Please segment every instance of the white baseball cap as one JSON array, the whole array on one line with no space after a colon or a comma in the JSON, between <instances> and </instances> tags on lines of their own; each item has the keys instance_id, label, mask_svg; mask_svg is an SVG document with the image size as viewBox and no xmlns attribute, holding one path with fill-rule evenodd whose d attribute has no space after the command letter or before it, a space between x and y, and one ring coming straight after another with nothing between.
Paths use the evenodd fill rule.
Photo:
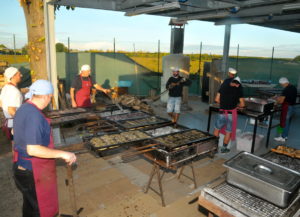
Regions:
<instances>
[{"instance_id":1,"label":"white baseball cap","mask_svg":"<svg viewBox=\"0 0 300 217\"><path fill-rule=\"evenodd\" d=\"M9 81L19 70L17 68L13 67L10 67L6 69L4 73L4 75Z\"/></svg>"},{"instance_id":2,"label":"white baseball cap","mask_svg":"<svg viewBox=\"0 0 300 217\"><path fill-rule=\"evenodd\" d=\"M86 71L91 70L90 66L86 64L81 66L81 71L80 69L79 75L82 71Z\"/></svg>"},{"instance_id":3,"label":"white baseball cap","mask_svg":"<svg viewBox=\"0 0 300 217\"><path fill-rule=\"evenodd\" d=\"M171 67L171 70L174 71L178 71L179 73L180 69L181 68L175 67Z\"/></svg>"},{"instance_id":4,"label":"white baseball cap","mask_svg":"<svg viewBox=\"0 0 300 217\"><path fill-rule=\"evenodd\" d=\"M241 81L239 77L238 76L236 77L231 81L236 81L240 83L241 85Z\"/></svg>"},{"instance_id":5,"label":"white baseball cap","mask_svg":"<svg viewBox=\"0 0 300 217\"><path fill-rule=\"evenodd\" d=\"M289 83L289 80L285 77L281 77L279 80L279 84L282 84Z\"/></svg>"},{"instance_id":6,"label":"white baseball cap","mask_svg":"<svg viewBox=\"0 0 300 217\"><path fill-rule=\"evenodd\" d=\"M229 67L228 72L235 75L237 73L236 69L232 68L230 68Z\"/></svg>"}]
</instances>

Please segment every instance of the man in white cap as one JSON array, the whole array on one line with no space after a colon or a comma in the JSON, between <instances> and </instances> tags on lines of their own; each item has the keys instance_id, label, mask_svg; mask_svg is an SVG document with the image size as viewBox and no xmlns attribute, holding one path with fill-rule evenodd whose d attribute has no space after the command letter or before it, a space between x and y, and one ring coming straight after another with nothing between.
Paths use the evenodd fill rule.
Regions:
<instances>
[{"instance_id":1,"label":"man in white cap","mask_svg":"<svg viewBox=\"0 0 300 217\"><path fill-rule=\"evenodd\" d=\"M110 92L110 90L102 87L98 84L94 82L92 78L90 77L91 69L89 65L82 65L79 75L77 75L73 81L70 89L70 93L72 105L72 107L91 107L91 89L94 88L103 92L106 94Z\"/></svg>"},{"instance_id":2,"label":"man in white cap","mask_svg":"<svg viewBox=\"0 0 300 217\"><path fill-rule=\"evenodd\" d=\"M180 114L181 100L182 96L183 86L188 85L190 85L190 80L183 77L179 75L180 69L176 67L172 67L171 69L172 71L172 75L168 80L166 84L166 89L170 90L169 91L169 97L167 105L167 112L169 116L170 116L175 127L177 126L177 122Z\"/></svg>"},{"instance_id":3,"label":"man in white cap","mask_svg":"<svg viewBox=\"0 0 300 217\"><path fill-rule=\"evenodd\" d=\"M17 68L11 67L10 67L5 70L4 75L7 82L3 88L2 87L0 98L2 105L3 112L6 119L3 128L3 130L5 130L6 135L8 139L12 140L12 137L11 130L13 126L13 119L17 110L21 105L23 101L23 97L20 91L17 86L21 81L22 77L22 75Z\"/></svg>"},{"instance_id":4,"label":"man in white cap","mask_svg":"<svg viewBox=\"0 0 300 217\"><path fill-rule=\"evenodd\" d=\"M243 90L241 87L241 82L239 77L234 77L230 83L226 83L221 86L216 96L215 101L220 104L219 113L215 122L214 135L218 137L220 133L224 134L223 146L221 148L221 153L226 153L230 151L228 147L230 140L235 140L236 129L237 123L237 107L244 108L245 104L243 96Z\"/></svg>"},{"instance_id":5,"label":"man in white cap","mask_svg":"<svg viewBox=\"0 0 300 217\"><path fill-rule=\"evenodd\" d=\"M23 195L23 217L28 216L32 216L48 217L57 216L58 212L58 199L56 169L56 164L55 159L60 158L70 165L76 161L76 157L74 153L54 149L53 139L51 133L50 120L45 117L41 110L47 107L51 100L53 93L53 86L48 80L36 80L31 86L28 93L24 97L30 99L17 110L14 121L14 139L15 143L14 148L14 177L16 185Z\"/></svg>"},{"instance_id":6,"label":"man in white cap","mask_svg":"<svg viewBox=\"0 0 300 217\"><path fill-rule=\"evenodd\" d=\"M282 96L276 97L277 103L282 104L282 107L280 121L280 126L283 130L281 136L274 138L276 141L280 142L284 142L287 140L288 136L291 118L295 111L295 106L297 95L297 90L295 86L289 83L289 80L285 77L281 77L279 80L279 84L284 88L281 95Z\"/></svg>"},{"instance_id":7,"label":"man in white cap","mask_svg":"<svg viewBox=\"0 0 300 217\"><path fill-rule=\"evenodd\" d=\"M228 85L235 77L237 73L237 70L233 68L229 68L228 71L228 78L227 78L223 81L222 86L223 84L226 85L224 84Z\"/></svg>"}]
</instances>

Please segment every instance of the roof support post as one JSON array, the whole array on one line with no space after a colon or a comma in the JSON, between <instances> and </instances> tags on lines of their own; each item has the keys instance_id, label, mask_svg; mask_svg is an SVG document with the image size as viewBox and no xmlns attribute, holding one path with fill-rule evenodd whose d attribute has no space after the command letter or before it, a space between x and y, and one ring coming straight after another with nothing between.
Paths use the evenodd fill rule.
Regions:
<instances>
[{"instance_id":1,"label":"roof support post","mask_svg":"<svg viewBox=\"0 0 300 217\"><path fill-rule=\"evenodd\" d=\"M47 72L49 81L52 83L54 90L54 95L53 93L54 101L54 102L52 106L54 109L59 109L58 103L58 99L57 70L56 57L55 36L55 22L54 5L50 3L52 1L50 0L44 0L44 18L45 32L46 54Z\"/></svg>"},{"instance_id":2,"label":"roof support post","mask_svg":"<svg viewBox=\"0 0 300 217\"><path fill-rule=\"evenodd\" d=\"M225 79L227 74L228 68L229 51L230 45L231 26L231 25L232 24L229 24L225 25L225 33L224 38L223 53L222 64L221 68L222 72L222 79Z\"/></svg>"}]
</instances>

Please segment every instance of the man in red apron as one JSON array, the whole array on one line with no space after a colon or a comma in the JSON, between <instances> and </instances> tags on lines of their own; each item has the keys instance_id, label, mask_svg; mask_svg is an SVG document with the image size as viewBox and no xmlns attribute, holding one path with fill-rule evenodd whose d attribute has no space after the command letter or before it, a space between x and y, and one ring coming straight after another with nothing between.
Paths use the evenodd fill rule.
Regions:
<instances>
[{"instance_id":1,"label":"man in red apron","mask_svg":"<svg viewBox=\"0 0 300 217\"><path fill-rule=\"evenodd\" d=\"M91 89L94 88L103 92L106 94L110 92L110 90L108 89L102 88L101 85L94 83L94 82L90 76L91 70L89 65L83 65L80 70L79 75L77 75L73 81L70 89L70 93L72 105L72 107L91 107Z\"/></svg>"},{"instance_id":2,"label":"man in red apron","mask_svg":"<svg viewBox=\"0 0 300 217\"><path fill-rule=\"evenodd\" d=\"M221 149L221 153L226 153L230 151L228 147L230 140L235 140L236 129L237 123L237 107L244 107L245 105L243 95L243 90L241 87L241 82L239 77L235 77L231 82L223 84L220 88L216 96L215 101L220 104L220 111L217 117L215 124L214 135L219 137L220 132L225 135L223 141L223 145Z\"/></svg>"},{"instance_id":3,"label":"man in red apron","mask_svg":"<svg viewBox=\"0 0 300 217\"><path fill-rule=\"evenodd\" d=\"M50 82L45 80L38 80L33 83L25 97L30 99L20 107L16 113L14 121L14 131L15 151L14 177L16 185L23 195L23 217L55 217L58 213L58 198L56 178L56 169L55 158L65 159L66 163L71 164L76 161L76 156L72 153L54 149L49 120L43 115L42 110L47 107L51 100L53 92L53 88Z\"/></svg>"},{"instance_id":4,"label":"man in red apron","mask_svg":"<svg viewBox=\"0 0 300 217\"><path fill-rule=\"evenodd\" d=\"M277 103L282 104L282 108L280 120L280 126L283 130L281 136L274 138L275 141L280 142L284 142L287 140L289 131L291 118L295 111L295 106L297 95L297 90L295 86L291 84L290 84L288 79L284 77L283 77L279 79L279 81L280 85L284 88L282 92L281 96L277 97Z\"/></svg>"}]
</instances>

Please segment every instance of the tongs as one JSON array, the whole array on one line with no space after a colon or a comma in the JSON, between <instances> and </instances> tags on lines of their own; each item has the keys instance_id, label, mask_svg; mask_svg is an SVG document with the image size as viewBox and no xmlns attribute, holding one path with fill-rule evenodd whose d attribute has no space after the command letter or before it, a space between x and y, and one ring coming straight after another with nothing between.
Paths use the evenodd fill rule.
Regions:
<instances>
[{"instance_id":1,"label":"tongs","mask_svg":"<svg viewBox=\"0 0 300 217\"><path fill-rule=\"evenodd\" d=\"M111 100L119 109L119 110L123 111L122 105L121 107L120 104L113 99L110 93L106 93L104 92L107 97L111 99Z\"/></svg>"},{"instance_id":2,"label":"tongs","mask_svg":"<svg viewBox=\"0 0 300 217\"><path fill-rule=\"evenodd\" d=\"M154 147L159 145L157 144L148 144L150 145L146 145L141 147L133 148L133 150L129 151L126 153L122 155L121 156L121 157L123 160L127 158L133 157L137 155L152 151L157 149L159 147Z\"/></svg>"}]
</instances>

